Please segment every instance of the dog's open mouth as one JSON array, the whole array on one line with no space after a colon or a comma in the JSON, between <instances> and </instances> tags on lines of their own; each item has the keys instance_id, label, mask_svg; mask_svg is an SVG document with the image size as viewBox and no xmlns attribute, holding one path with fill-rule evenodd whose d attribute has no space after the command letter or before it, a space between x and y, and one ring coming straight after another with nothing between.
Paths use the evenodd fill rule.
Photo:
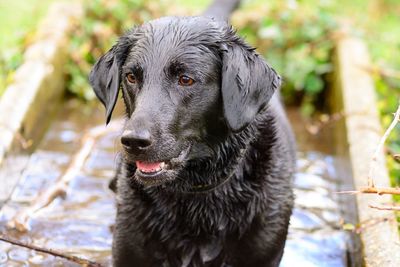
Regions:
<instances>
[{"instance_id":1,"label":"dog's open mouth","mask_svg":"<svg viewBox=\"0 0 400 267\"><path fill-rule=\"evenodd\" d=\"M160 173L165 169L166 169L167 165L165 162L152 162L136 161L136 165L138 170L139 170L142 175L153 176L154 176Z\"/></svg>"},{"instance_id":2,"label":"dog's open mouth","mask_svg":"<svg viewBox=\"0 0 400 267\"><path fill-rule=\"evenodd\" d=\"M137 168L135 177L142 183L146 185L159 185L167 181L172 180L176 176L172 174L183 166L191 147L189 146L182 151L177 157L167 160L156 162L145 161L137 160L135 162Z\"/></svg>"}]
</instances>

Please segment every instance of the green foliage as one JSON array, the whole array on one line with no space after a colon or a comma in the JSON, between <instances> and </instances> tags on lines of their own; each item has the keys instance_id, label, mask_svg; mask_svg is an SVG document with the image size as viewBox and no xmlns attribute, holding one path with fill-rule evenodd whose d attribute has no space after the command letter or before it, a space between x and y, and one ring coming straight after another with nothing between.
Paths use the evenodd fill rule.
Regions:
<instances>
[{"instance_id":1,"label":"green foliage","mask_svg":"<svg viewBox=\"0 0 400 267\"><path fill-rule=\"evenodd\" d=\"M322 7L317 5L312 9L300 5L294 8L289 8L286 4L276 1L267 12L268 13L256 20L250 18L246 21L240 27L239 33L256 46L260 52L264 54L267 60L283 77L282 94L287 103L301 104L302 110L305 115L311 115L315 110L315 104L319 99L318 97L327 84L326 74L330 73L332 69L331 60L331 54L333 47L332 34L336 27L335 19ZM260 6L265 4L260 2Z\"/></svg>"},{"instance_id":2,"label":"green foliage","mask_svg":"<svg viewBox=\"0 0 400 267\"><path fill-rule=\"evenodd\" d=\"M118 36L134 25L150 19L155 16L159 15L160 9L164 6L161 4L153 5L148 5L146 0L94 0L85 2L85 18L75 28L69 44L70 60L66 66L66 73L68 77L68 91L84 100L92 100L95 96L88 83L88 75L93 65L98 58L109 50L116 41Z\"/></svg>"},{"instance_id":3,"label":"green foliage","mask_svg":"<svg viewBox=\"0 0 400 267\"><path fill-rule=\"evenodd\" d=\"M32 33L39 20L45 13L49 5L54 0L43 0L39 1L33 0L15 0L11 1L0 1L0 65L0 97L6 87L13 79L13 74L17 67L22 63L23 57L23 52L25 48L32 40L33 35Z\"/></svg>"},{"instance_id":4,"label":"green foliage","mask_svg":"<svg viewBox=\"0 0 400 267\"><path fill-rule=\"evenodd\" d=\"M6 87L11 81L13 76L13 74L16 69L21 63L23 58L21 50L22 50L22 47L14 47L14 49L11 49L3 50L3 52L0 56L0 96L3 94Z\"/></svg>"}]
</instances>

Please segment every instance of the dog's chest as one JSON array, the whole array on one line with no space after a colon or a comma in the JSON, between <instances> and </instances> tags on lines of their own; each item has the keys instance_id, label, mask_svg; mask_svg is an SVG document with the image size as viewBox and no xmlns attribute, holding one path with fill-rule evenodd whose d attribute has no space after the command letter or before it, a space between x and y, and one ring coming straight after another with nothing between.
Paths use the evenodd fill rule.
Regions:
<instances>
[{"instance_id":1,"label":"dog's chest","mask_svg":"<svg viewBox=\"0 0 400 267\"><path fill-rule=\"evenodd\" d=\"M223 239L232 234L239 236L243 234L250 226L255 215L261 212L263 203L256 194L245 194L239 197L240 194L236 193L234 197L229 197L216 194L205 197L191 197L177 198L163 195L156 197L157 201L142 203L146 208L140 210L143 214L136 213L137 224L141 226L141 231L154 234L152 235L159 238L159 242L170 241L174 243L182 240L203 239L215 246L218 242L212 241L216 238Z\"/></svg>"},{"instance_id":2,"label":"dog's chest","mask_svg":"<svg viewBox=\"0 0 400 267\"><path fill-rule=\"evenodd\" d=\"M161 248L154 253L154 257L159 260L160 266L189 267L187 266L193 267L200 266L204 267L209 266L230 266L226 263L227 259L227 255L225 253L223 242L217 238L213 238L207 242L193 242L193 240L182 240L178 243L172 242L168 244L168 248Z\"/></svg>"},{"instance_id":3,"label":"dog's chest","mask_svg":"<svg viewBox=\"0 0 400 267\"><path fill-rule=\"evenodd\" d=\"M175 203L167 201L163 202L162 207L154 206L154 202L151 210L147 210L146 220L139 223L145 228L141 228L141 232L152 233L152 238L146 242L148 247L145 251L150 251L152 255L147 256L156 258L158 266L189 266L193 267L200 266L221 266L228 267L232 257L232 251L235 251L236 246L239 242L239 238L243 233L249 229L255 214L254 210L256 205L250 200L240 209L232 203L227 203L221 200L230 198L219 198L196 199L195 201L185 200L180 200ZM231 252L228 256L227 251Z\"/></svg>"}]
</instances>

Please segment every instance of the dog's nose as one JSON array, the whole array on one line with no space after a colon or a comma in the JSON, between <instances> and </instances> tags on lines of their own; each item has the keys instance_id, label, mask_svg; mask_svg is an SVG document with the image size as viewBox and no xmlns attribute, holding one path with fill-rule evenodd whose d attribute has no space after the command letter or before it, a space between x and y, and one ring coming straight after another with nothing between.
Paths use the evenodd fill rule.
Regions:
<instances>
[{"instance_id":1,"label":"dog's nose","mask_svg":"<svg viewBox=\"0 0 400 267\"><path fill-rule=\"evenodd\" d=\"M152 144L152 138L150 132L147 130L138 130L134 129L136 130L125 130L121 137L121 141L122 145L130 149L142 149L142 150L148 147Z\"/></svg>"}]
</instances>

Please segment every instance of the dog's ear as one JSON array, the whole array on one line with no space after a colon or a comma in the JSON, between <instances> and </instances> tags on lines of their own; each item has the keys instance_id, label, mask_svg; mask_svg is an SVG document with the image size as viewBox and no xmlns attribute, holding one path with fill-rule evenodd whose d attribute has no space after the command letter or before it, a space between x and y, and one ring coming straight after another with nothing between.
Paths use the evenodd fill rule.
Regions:
<instances>
[{"instance_id":1,"label":"dog's ear","mask_svg":"<svg viewBox=\"0 0 400 267\"><path fill-rule=\"evenodd\" d=\"M280 85L280 77L252 48L245 44L241 39L238 38L227 44L223 52L222 61L222 83L221 85L224 113L225 118L230 129L234 132L240 131L253 121L257 113L263 109L268 103L274 92Z\"/></svg>"},{"instance_id":2,"label":"dog's ear","mask_svg":"<svg viewBox=\"0 0 400 267\"><path fill-rule=\"evenodd\" d=\"M90 83L96 95L106 108L106 123L108 124L117 101L120 85L120 70L128 55L128 52L132 47L137 39L135 35L136 33L136 28L133 28L124 35L120 37L116 45L115 45L104 55L96 62L90 73L89 78Z\"/></svg>"},{"instance_id":3,"label":"dog's ear","mask_svg":"<svg viewBox=\"0 0 400 267\"><path fill-rule=\"evenodd\" d=\"M89 78L90 83L96 95L106 108L106 123L108 124L111 118L112 113L116 103L118 96L120 84L120 65L116 57L116 45L104 55L97 61L90 73Z\"/></svg>"}]
</instances>

